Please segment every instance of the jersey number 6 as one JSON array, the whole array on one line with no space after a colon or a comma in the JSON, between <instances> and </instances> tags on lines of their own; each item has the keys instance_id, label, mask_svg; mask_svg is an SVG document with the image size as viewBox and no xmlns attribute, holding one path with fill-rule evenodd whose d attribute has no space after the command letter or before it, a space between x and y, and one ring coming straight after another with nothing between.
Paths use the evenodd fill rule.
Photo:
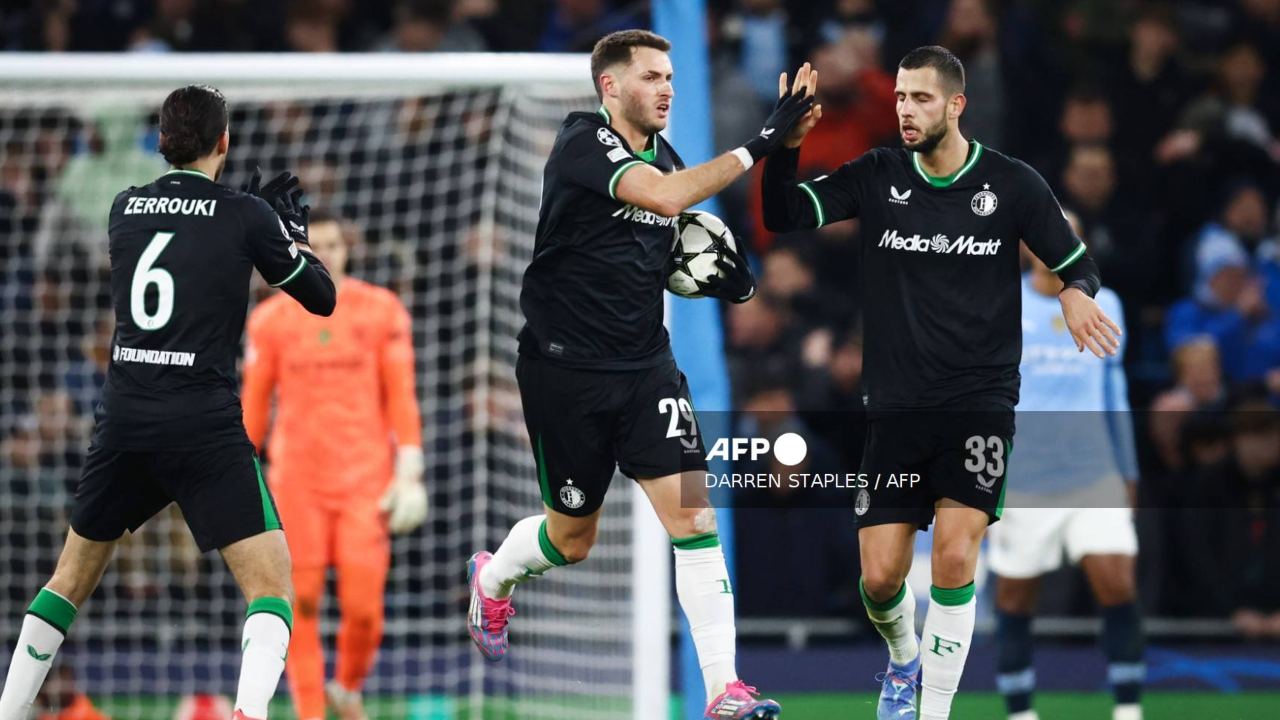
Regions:
<instances>
[{"instance_id":1,"label":"jersey number 6","mask_svg":"<svg viewBox=\"0 0 1280 720\"><path fill-rule=\"evenodd\" d=\"M170 319L173 311L175 285L172 275L167 271L160 268L152 267L175 234L171 232L160 231L155 233L151 240L141 254L132 278L130 294L130 308L134 324L141 330L148 331L158 330L166 325ZM155 285L158 293L158 302L155 312L149 314L146 309L146 290L149 285Z\"/></svg>"}]
</instances>

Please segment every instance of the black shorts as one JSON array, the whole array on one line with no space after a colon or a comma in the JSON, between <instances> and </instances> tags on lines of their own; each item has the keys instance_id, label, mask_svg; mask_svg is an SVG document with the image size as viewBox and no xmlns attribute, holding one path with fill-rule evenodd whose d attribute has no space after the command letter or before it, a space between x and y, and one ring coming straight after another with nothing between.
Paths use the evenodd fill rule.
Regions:
<instances>
[{"instance_id":1,"label":"black shorts","mask_svg":"<svg viewBox=\"0 0 1280 720\"><path fill-rule=\"evenodd\" d=\"M90 447L75 494L71 525L77 534L90 540L107 542L119 539L126 530L134 531L172 502L177 502L201 552L218 549L263 532L282 528L273 498L265 483L253 447L246 442L189 449L159 451L135 451L111 449L95 442Z\"/></svg>"},{"instance_id":2,"label":"black shorts","mask_svg":"<svg viewBox=\"0 0 1280 720\"><path fill-rule=\"evenodd\" d=\"M866 486L858 491L855 502L855 514L859 527L893 523L907 523L926 528L932 523L936 501L946 498L987 513L992 524L999 519L1003 509L1007 461L1014 433L1014 412L1010 409L999 407L990 409L882 411L869 419L861 471Z\"/></svg>"},{"instance_id":3,"label":"black shorts","mask_svg":"<svg viewBox=\"0 0 1280 720\"><path fill-rule=\"evenodd\" d=\"M586 517L600 508L616 468L637 481L690 471L706 471L706 454L698 429L686 379L671 359L656 367L621 371L590 370L559 366L527 351L519 356L516 373L522 399L524 414L536 461L538 479L544 504L562 514Z\"/></svg>"}]
</instances>

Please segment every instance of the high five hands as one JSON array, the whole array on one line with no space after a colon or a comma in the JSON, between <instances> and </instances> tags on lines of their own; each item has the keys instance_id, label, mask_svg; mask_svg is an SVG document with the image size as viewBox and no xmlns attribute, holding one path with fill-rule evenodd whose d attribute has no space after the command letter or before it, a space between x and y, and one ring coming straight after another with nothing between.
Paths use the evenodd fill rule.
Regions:
<instances>
[{"instance_id":1,"label":"high five hands","mask_svg":"<svg viewBox=\"0 0 1280 720\"><path fill-rule=\"evenodd\" d=\"M816 96L818 73L807 61L796 73L793 83L788 88L788 75L784 72L779 75L779 105L792 95L802 94L806 97ZM790 129L782 142L785 147L793 149L799 147L807 133L815 126L822 116L822 106L816 103Z\"/></svg>"}]
</instances>

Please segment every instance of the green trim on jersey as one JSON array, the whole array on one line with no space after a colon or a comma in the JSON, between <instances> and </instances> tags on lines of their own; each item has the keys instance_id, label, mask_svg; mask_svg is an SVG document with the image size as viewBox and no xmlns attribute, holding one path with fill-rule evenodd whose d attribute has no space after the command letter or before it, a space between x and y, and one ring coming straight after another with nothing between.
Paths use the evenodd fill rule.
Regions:
<instances>
[{"instance_id":1,"label":"green trim on jersey","mask_svg":"<svg viewBox=\"0 0 1280 720\"><path fill-rule=\"evenodd\" d=\"M656 159L657 151L657 143L654 141L653 147L647 149L639 152L633 153L638 157L648 163L652 163Z\"/></svg>"},{"instance_id":2,"label":"green trim on jersey","mask_svg":"<svg viewBox=\"0 0 1280 720\"><path fill-rule=\"evenodd\" d=\"M177 174L186 174L201 177L208 180L213 180L209 176L202 172L197 170L191 170L176 168L165 172L164 175Z\"/></svg>"},{"instance_id":3,"label":"green trim on jersey","mask_svg":"<svg viewBox=\"0 0 1280 720\"><path fill-rule=\"evenodd\" d=\"M983 146L976 140L972 140L970 144L970 152L967 160L956 172L944 177L935 177L928 174L923 168L920 162L919 153L913 152L911 154L913 167L922 178L932 186L936 188L945 188L953 184L969 171L977 162L983 153Z\"/></svg>"},{"instance_id":4,"label":"green trim on jersey","mask_svg":"<svg viewBox=\"0 0 1280 720\"><path fill-rule=\"evenodd\" d=\"M1051 272L1057 273L1068 267L1085 254L1086 248L1085 244L1081 242L1064 260L1055 267L1051 268Z\"/></svg>"},{"instance_id":5,"label":"green trim on jersey","mask_svg":"<svg viewBox=\"0 0 1280 720\"><path fill-rule=\"evenodd\" d=\"M893 609L901 604L906 595L907 588L905 582L892 599L884 602L878 602L871 598L866 592L863 578L859 578L858 587L860 595L864 604L868 609L879 612L886 612Z\"/></svg>"},{"instance_id":6,"label":"green trim on jersey","mask_svg":"<svg viewBox=\"0 0 1280 720\"><path fill-rule=\"evenodd\" d=\"M616 187L623 173L633 167L639 165L645 164L645 161L637 160L629 161L618 167L609 182L608 191L611 198L617 200L615 193Z\"/></svg>"},{"instance_id":7,"label":"green trim on jersey","mask_svg":"<svg viewBox=\"0 0 1280 720\"><path fill-rule=\"evenodd\" d=\"M972 581L966 585L958 588L940 588L931 584L930 592L932 600L943 606L959 606L970 602L975 597L975 585Z\"/></svg>"},{"instance_id":8,"label":"green trim on jersey","mask_svg":"<svg viewBox=\"0 0 1280 720\"><path fill-rule=\"evenodd\" d=\"M547 560L556 566L564 566L570 564L567 559L563 556L550 540L547 530L547 520L544 518L539 528L538 536L540 549Z\"/></svg>"},{"instance_id":9,"label":"green trim on jersey","mask_svg":"<svg viewBox=\"0 0 1280 720\"><path fill-rule=\"evenodd\" d=\"M611 116L609 112L605 106L602 103L597 109L597 113L607 122L611 122Z\"/></svg>"},{"instance_id":10,"label":"green trim on jersey","mask_svg":"<svg viewBox=\"0 0 1280 720\"><path fill-rule=\"evenodd\" d=\"M293 625L293 613L291 605L284 599L276 597L260 597L249 603L246 614L246 618L256 614L263 613L271 614L281 618L292 633Z\"/></svg>"},{"instance_id":11,"label":"green trim on jersey","mask_svg":"<svg viewBox=\"0 0 1280 720\"><path fill-rule=\"evenodd\" d=\"M265 482L260 463L256 455L254 455L253 460L258 482L263 513L264 523L264 528L266 531L281 530L282 526L273 503Z\"/></svg>"},{"instance_id":12,"label":"green trim on jersey","mask_svg":"<svg viewBox=\"0 0 1280 720\"><path fill-rule=\"evenodd\" d=\"M808 182L803 182L798 185L809 197L813 204L817 220L817 224L814 228L821 228L825 223L825 213L821 202L819 198Z\"/></svg>"},{"instance_id":13,"label":"green trim on jersey","mask_svg":"<svg viewBox=\"0 0 1280 720\"><path fill-rule=\"evenodd\" d=\"M684 550L695 550L719 547L721 543L717 531L709 532L682 538L671 538L672 545L677 549Z\"/></svg>"},{"instance_id":14,"label":"green trim on jersey","mask_svg":"<svg viewBox=\"0 0 1280 720\"><path fill-rule=\"evenodd\" d=\"M295 279L304 269L307 264L306 258L300 256L298 266L284 279L277 283L269 283L269 287L280 287Z\"/></svg>"},{"instance_id":15,"label":"green trim on jersey","mask_svg":"<svg viewBox=\"0 0 1280 720\"><path fill-rule=\"evenodd\" d=\"M65 636L68 632L77 615L77 608L68 600L57 593L46 588L42 588L27 609L27 613L42 620L61 632Z\"/></svg>"},{"instance_id":16,"label":"green trim on jersey","mask_svg":"<svg viewBox=\"0 0 1280 720\"><path fill-rule=\"evenodd\" d=\"M549 507L553 507L553 498L550 490L541 434L539 434L536 442L535 457L538 479L542 497L545 506Z\"/></svg>"}]
</instances>

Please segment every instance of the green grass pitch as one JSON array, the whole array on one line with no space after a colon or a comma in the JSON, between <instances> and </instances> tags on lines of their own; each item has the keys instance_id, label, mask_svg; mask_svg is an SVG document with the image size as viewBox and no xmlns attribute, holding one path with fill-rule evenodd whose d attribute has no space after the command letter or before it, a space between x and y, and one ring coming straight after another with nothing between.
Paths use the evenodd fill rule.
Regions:
<instances>
[{"instance_id":1,"label":"green grass pitch","mask_svg":"<svg viewBox=\"0 0 1280 720\"><path fill-rule=\"evenodd\" d=\"M1280 717L1280 692L1254 692L1224 695L1206 692L1149 692L1143 700L1145 720L1260 720ZM491 701L492 706L480 716L454 709L454 704L443 698L390 699L370 698L367 706L370 717L379 720L518 720L514 709L501 707L500 701ZM872 720L875 715L875 696L871 694L797 694L777 696L787 720L823 720L830 718L853 720ZM1111 708L1110 696L1102 693L1046 693L1037 694L1036 707L1042 720L1108 720ZM163 697L97 698L99 707L118 720L171 720L176 699ZM957 697L952 714L953 720L1001 720L1005 717L1001 700L995 693L963 693ZM295 720L291 708L282 694L270 711L273 720ZM674 703L671 720L679 720ZM540 718L553 716L539 713Z\"/></svg>"}]
</instances>

